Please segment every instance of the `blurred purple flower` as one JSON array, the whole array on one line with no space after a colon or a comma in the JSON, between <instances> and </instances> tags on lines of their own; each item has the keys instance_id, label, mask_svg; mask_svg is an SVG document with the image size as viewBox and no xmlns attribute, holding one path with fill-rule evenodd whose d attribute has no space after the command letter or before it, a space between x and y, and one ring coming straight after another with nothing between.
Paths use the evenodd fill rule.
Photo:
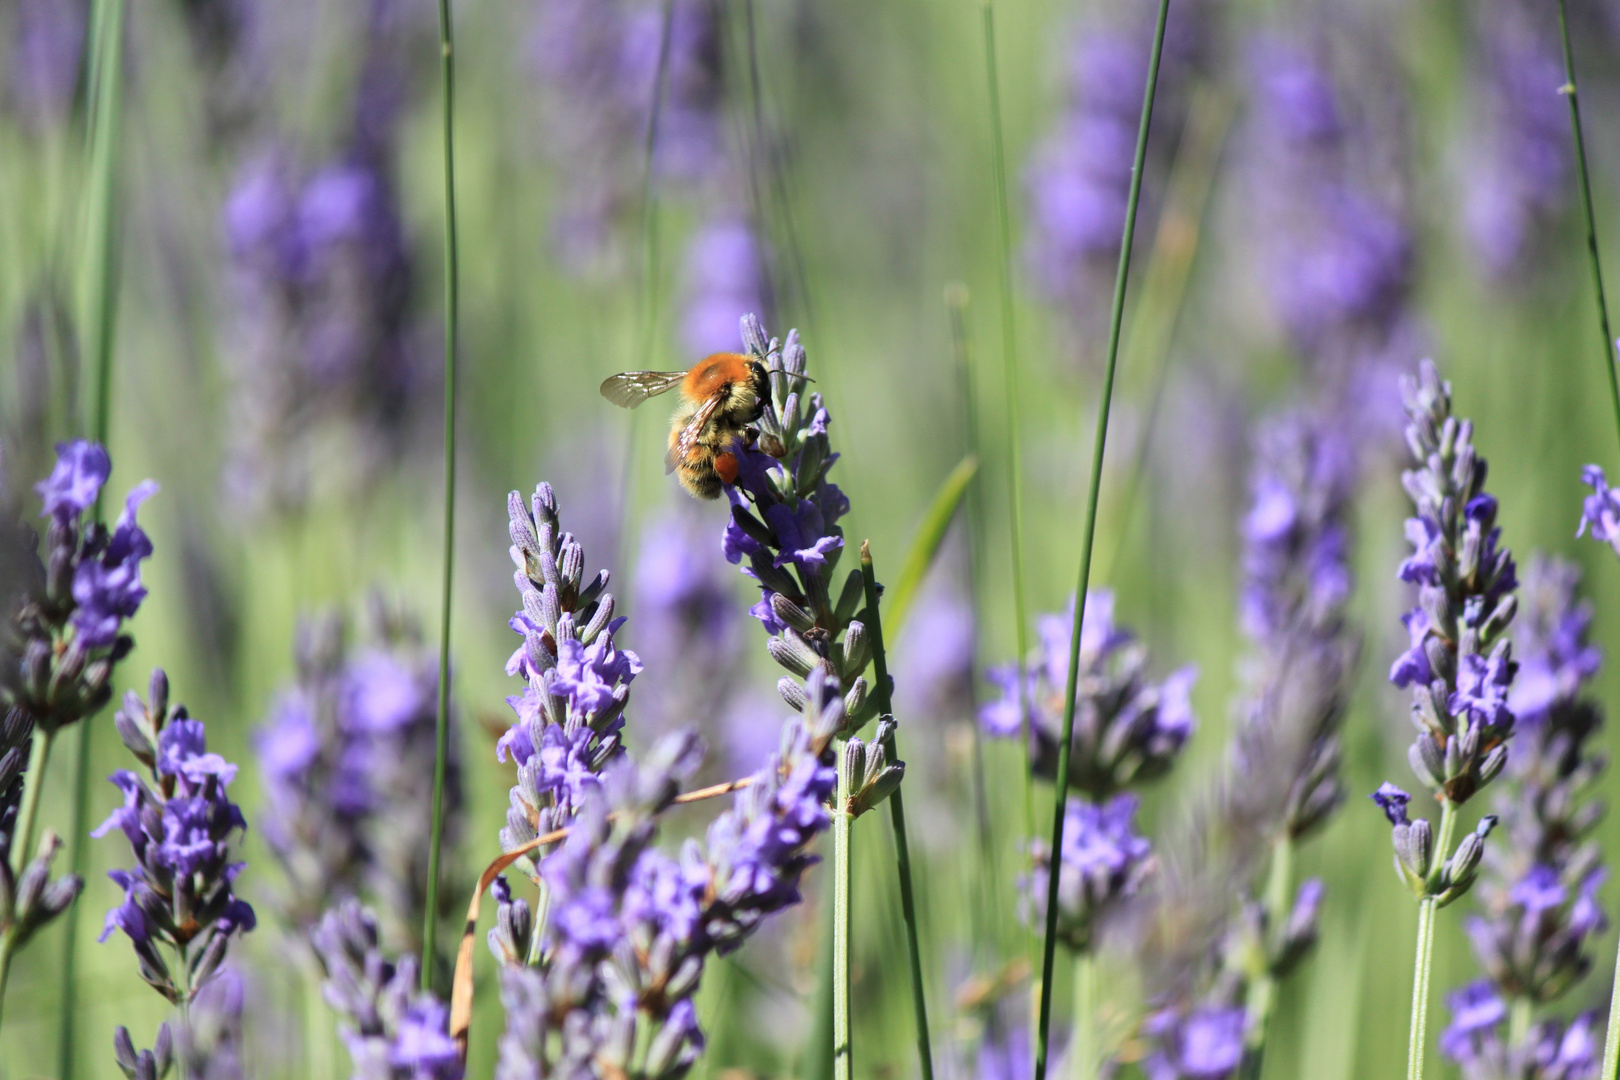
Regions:
<instances>
[{"instance_id":1,"label":"blurred purple flower","mask_svg":"<svg viewBox=\"0 0 1620 1080\"><path fill-rule=\"evenodd\" d=\"M1167 772L1196 726L1189 695L1197 674L1191 667L1178 670L1157 684L1147 681L1147 653L1130 632L1113 621L1113 594L1105 589L1088 593L1080 653L1080 675L1069 783L1094 799L1106 799L1126 787L1157 778ZM1067 614L1040 616L1037 626L1041 644L1031 655L1023 701L1029 717L1036 774L1050 779L1055 772L1068 672L1073 608L1072 599ZM981 705L979 721L988 734L1005 737L1017 734L1023 723L1015 693L1016 670L992 668L985 677L1002 688L1003 698Z\"/></svg>"},{"instance_id":2,"label":"blurred purple flower","mask_svg":"<svg viewBox=\"0 0 1620 1080\"><path fill-rule=\"evenodd\" d=\"M1150 1018L1144 1029L1155 1041L1155 1051L1142 1063L1149 1080L1227 1080L1235 1075L1243 1060L1247 1013L1242 1007L1206 1007L1195 1009L1184 1015L1168 1010Z\"/></svg>"},{"instance_id":3,"label":"blurred purple flower","mask_svg":"<svg viewBox=\"0 0 1620 1080\"><path fill-rule=\"evenodd\" d=\"M9 61L9 100L27 125L38 132L65 121L79 86L89 8L82 0L20 0L10 7L6 37L12 46Z\"/></svg>"},{"instance_id":4,"label":"blurred purple flower","mask_svg":"<svg viewBox=\"0 0 1620 1080\"><path fill-rule=\"evenodd\" d=\"M1134 894L1145 872L1152 845L1132 829L1138 801L1133 794L1118 795L1101 806L1073 797L1066 803L1064 833L1059 872L1056 932L1068 947L1082 952L1092 949L1097 920L1115 903ZM1034 869L1020 884L1026 911L1032 920L1044 919L1051 863L1049 848L1038 839L1034 847Z\"/></svg>"},{"instance_id":5,"label":"blurred purple flower","mask_svg":"<svg viewBox=\"0 0 1620 1080\"><path fill-rule=\"evenodd\" d=\"M686 352L695 356L734 349L737 323L745 313L769 311L765 270L765 254L753 229L741 219L719 218L705 223L689 238L686 255L687 297L681 335Z\"/></svg>"},{"instance_id":6,"label":"blurred purple flower","mask_svg":"<svg viewBox=\"0 0 1620 1080\"><path fill-rule=\"evenodd\" d=\"M1463 216L1465 228L1487 274L1498 279L1530 271L1536 242L1567 204L1571 163L1567 111L1558 91L1564 79L1551 12L1522 0L1488 0L1470 9L1479 53L1471 98L1480 103L1480 112L1466 129Z\"/></svg>"},{"instance_id":7,"label":"blurred purple flower","mask_svg":"<svg viewBox=\"0 0 1620 1080\"><path fill-rule=\"evenodd\" d=\"M1620 556L1620 494L1608 486L1604 470L1598 465L1586 465L1582 471L1582 481L1594 489L1594 493L1584 499L1582 515L1576 535L1583 536L1589 526L1593 540L1609 544Z\"/></svg>"}]
</instances>

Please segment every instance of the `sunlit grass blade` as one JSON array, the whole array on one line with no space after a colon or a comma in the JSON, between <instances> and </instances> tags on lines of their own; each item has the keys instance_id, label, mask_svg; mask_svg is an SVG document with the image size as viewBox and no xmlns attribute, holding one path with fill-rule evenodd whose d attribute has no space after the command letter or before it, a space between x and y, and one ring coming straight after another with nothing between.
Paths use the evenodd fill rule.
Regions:
<instances>
[{"instance_id":1,"label":"sunlit grass blade","mask_svg":"<svg viewBox=\"0 0 1620 1080\"><path fill-rule=\"evenodd\" d=\"M898 879L907 946L914 1019L922 1080L934 1080L913 876L902 792L898 787L888 799L894 836ZM871 643L874 671L874 696L880 716L892 716L892 686L888 671L878 588L868 542L862 541L860 556L866 606L865 621ZM966 472L957 485L956 496L950 500L950 509L944 513L930 545L930 519L926 519L911 553L916 555L919 547L929 548L918 574L918 579L931 561L961 493L976 466L970 458L963 462L953 474ZM900 761L895 736L892 729L884 748L889 761ZM936 497L934 509L938 509L941 499ZM942 495L948 494L949 479Z\"/></svg>"},{"instance_id":2,"label":"sunlit grass blade","mask_svg":"<svg viewBox=\"0 0 1620 1080\"><path fill-rule=\"evenodd\" d=\"M1028 623L1025 606L1023 520L1020 401L1012 279L1011 228L992 0L985 0L981 12L992 142L992 164L997 224L997 261L1005 387L1011 572L1015 630L1017 689L1020 699L1025 691L1028 654ZM1027 710L1020 707L1024 716L1021 744L1023 771L1023 801L1025 836L1034 837L1035 827L1032 762Z\"/></svg>"},{"instance_id":3,"label":"sunlit grass blade","mask_svg":"<svg viewBox=\"0 0 1620 1080\"><path fill-rule=\"evenodd\" d=\"M1058 749L1052 834L1049 851L1061 854L1079 674L1080 647L1093 552L1093 546L1112 395L1115 379L1134 229L1140 199L1147 144L1170 0L1160 0L1145 91L1138 129L1113 298L1104 378L1097 414L1072 629L1061 740ZM1055 871L1048 875L1034 1072L1035 1080L1043 1080L1047 1072L1060 874Z\"/></svg>"},{"instance_id":4,"label":"sunlit grass blade","mask_svg":"<svg viewBox=\"0 0 1620 1080\"><path fill-rule=\"evenodd\" d=\"M89 116L86 137L88 162L83 235L79 263L79 339L93 356L92 412L87 426L92 439L105 447L109 438L113 350L117 299L116 227L116 171L121 108L124 0L96 0L88 51L90 77ZM57 1055L58 1075L65 1080L74 1076L77 1044L75 989L81 898L65 914L60 972L61 988ZM84 718L74 736L70 824L68 838L70 870L82 878L86 873L92 716ZM104 521L102 498L98 494L93 519Z\"/></svg>"},{"instance_id":5,"label":"sunlit grass blade","mask_svg":"<svg viewBox=\"0 0 1620 1080\"><path fill-rule=\"evenodd\" d=\"M457 369L456 356L459 298L459 279L454 154L454 66L453 33L450 0L438 0L441 52L444 227L445 323L444 360L444 473L443 554L440 635L431 829L424 921L421 978L423 989L432 990L436 966L436 940L440 863L444 823L443 805L449 738L450 663L456 471L455 404Z\"/></svg>"},{"instance_id":6,"label":"sunlit grass blade","mask_svg":"<svg viewBox=\"0 0 1620 1080\"><path fill-rule=\"evenodd\" d=\"M896 636L900 633L924 579L932 566L952 522L978 467L977 457L970 455L959 462L938 489L912 539L894 586L888 589L888 624Z\"/></svg>"},{"instance_id":7,"label":"sunlit grass blade","mask_svg":"<svg viewBox=\"0 0 1620 1080\"><path fill-rule=\"evenodd\" d=\"M1620 374L1616 370L1615 342L1608 318L1584 136L1579 107L1572 45L1568 25L1566 0L1559 0L1558 9L1566 83L1559 89L1568 102L1577 176L1586 228L1586 239L1601 336L1601 354L1606 372L1616 421L1617 436L1620 436ZM1610 1032L1603 1076L1607 1080L1614 1080L1615 1017L1611 1016Z\"/></svg>"},{"instance_id":8,"label":"sunlit grass blade","mask_svg":"<svg viewBox=\"0 0 1620 1080\"><path fill-rule=\"evenodd\" d=\"M1608 318L1584 137L1580 113L1572 45L1568 24L1566 0L1559 0L1558 11L1566 82L1560 89L1568 101L1572 138L1586 234L1586 240L1601 337L1602 356L1616 422L1617 437L1620 437L1620 375L1616 369L1616 345ZM1620 1072L1620 954L1617 958L1606 1030L1603 1061L1600 1074L1601 1080L1616 1080Z\"/></svg>"}]
</instances>

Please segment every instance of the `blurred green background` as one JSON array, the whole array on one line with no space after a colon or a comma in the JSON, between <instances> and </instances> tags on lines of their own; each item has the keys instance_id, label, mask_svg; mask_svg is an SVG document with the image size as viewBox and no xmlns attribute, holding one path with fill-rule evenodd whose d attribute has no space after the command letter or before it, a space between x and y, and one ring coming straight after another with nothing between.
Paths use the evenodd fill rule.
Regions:
<instances>
[{"instance_id":1,"label":"blurred green background","mask_svg":"<svg viewBox=\"0 0 1620 1080\"><path fill-rule=\"evenodd\" d=\"M962 534L946 545L929 590L971 600L979 662L1011 659L1008 438L1023 447L1027 602L1031 613L1059 610L1074 586L1108 282L1054 300L1036 286L1022 245L1031 220L1025 163L1068 108L1072 44L1093 25L1137 26L1149 11L1067 3L1002 3L995 12L1011 202L1020 429L1008 431L981 6L973 2L754 0L699 5L717 26L711 101L723 181L653 178L653 245L640 202L642 120L607 154L600 133L558 133L595 89L546 78L544 0L456 6L462 314L453 689L468 793L456 906L497 846L511 772L495 762L489 725L505 727L511 590L504 494L551 480L592 569L612 570L637 649L634 574L644 530L689 513L719 542L723 506L693 504L660 469L663 406L624 415L596 395L602 377L629 368L683 368L696 359L680 328L695 287L688 242L718 211L748 221L768 253L767 328L798 327L832 416L851 541L870 537L880 577L892 577L936 488L967 451L965 386L980 415L977 580L969 581ZM245 766L235 791L251 822L260 803L251 737L292 672L292 634L301 613L333 604L354 613L374 587L435 622L441 549L437 342L442 330L441 193L434 13L430 6L302 0L256 9L234 38L216 31L249 4L149 0L129 10L118 183L118 302L110 444L115 494L150 475L163 485L143 514L157 549L119 693L160 663L219 751ZM1181 766L1148 797L1145 826L1174 822L1221 764L1240 651L1234 600L1251 422L1284 402L1362 390L1325 378L1280 322L1256 253L1289 222L1267 195L1250 40L1274 32L1326 43L1346 102L1378 99L1393 151L1384 168L1412 238L1406 307L1421 330L1386 371L1435 356L1491 465L1506 540L1519 556L1553 550L1586 565L1597 640L1612 657L1620 640L1620 571L1603 548L1574 540L1583 462L1615 463L1615 441L1573 194L1547 215L1527 274L1507 284L1482 273L1459 210L1474 169L1463 150L1479 120L1480 37L1469 5L1348 0L1338 5L1177 4L1207 53L1169 103L1150 168L1099 522L1096 583L1117 589L1120 617L1152 645L1157 670L1196 663L1199 730ZM290 432L314 481L281 506L244 498L230 466L254 404L245 309L224 222L228 199L269 145L304 169L341 155L380 17L397 86L388 159L413 276L403 309L419 381L385 451L356 450L343 405ZM1371 453L1358 503L1355 612L1367 644L1345 742L1352 802L1300 859L1329 885L1320 947L1285 990L1265 1076L1330 1079L1394 1075L1405 1052L1415 908L1390 871L1387 828L1358 798L1385 778L1406 781L1407 705L1382 676L1403 642L1398 440ZM0 396L7 484L21 493L49 466L49 443L81 432L85 381L72 338L84 171L83 95L76 73L48 108L19 90L33 0L8 0L0 15L15 78L0 119ZM1013 878L1023 847L1016 754L988 744L985 763L1002 871L996 939L975 953L968 898L976 868L967 798L972 701L960 691L901 721L901 752L911 760L930 996L942 1073L972 1075L973 1023L954 1004L960 982L1019 956ZM812 871L810 900L759 942L711 968L702 1001L711 1041L702 1074L802 1075L824 875ZM862 1076L913 1076L915 1065L887 825L874 818L857 830L856 1054ZM240 891L260 907L261 925L240 950L250 977L249 1075L288 1078L346 1066L329 1027L306 1030L307 981L288 966L268 902L277 871L250 827ZM93 844L80 928L80 1076L113 1076L111 1029L122 1022L144 1043L164 1014L121 940L94 944L122 850ZM1591 10L1578 40L1601 244L1620 245L1620 83L1603 11ZM0 1040L0 1075L48 1076L56 1058L58 926L21 956ZM616 168L604 242L583 268L559 254L557 214ZM1189 249L1157 230L1173 170L1208 194ZM470 1075L489 1075L501 1017L483 944ZM1457 911L1441 915L1434 986L1449 988L1474 974ZM1186 164L1187 101L1220 100L1228 111L1204 165ZM953 350L945 287L966 285L968 377ZM1614 944L1606 937L1575 1005L1603 1006ZM125 764L105 714L91 725L96 777ZM68 755L59 755L41 820L65 829ZM752 625L739 646L766 703L774 677ZM1185 290L1143 283L1188 257ZM115 805L112 788L96 782L92 821ZM658 5L623 4L624 18L657 19ZM1620 687L1611 664L1596 683L1602 701ZM695 808L679 819L696 830L712 812Z\"/></svg>"}]
</instances>

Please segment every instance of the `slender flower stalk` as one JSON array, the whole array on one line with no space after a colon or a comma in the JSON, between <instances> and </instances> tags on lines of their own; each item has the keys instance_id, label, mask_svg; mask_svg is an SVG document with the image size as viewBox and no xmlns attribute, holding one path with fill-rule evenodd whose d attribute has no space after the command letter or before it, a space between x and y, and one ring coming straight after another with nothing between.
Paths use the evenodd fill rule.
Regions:
<instances>
[{"instance_id":1,"label":"slender flower stalk","mask_svg":"<svg viewBox=\"0 0 1620 1080\"><path fill-rule=\"evenodd\" d=\"M454 549L456 441L455 437L456 351L458 326L459 278L454 156L454 63L451 0L438 0L441 57L443 189L445 210L444 257L446 319L444 353L444 526L438 694L427 888L423 934L422 990L431 990L436 954L439 871L444 828L443 804L449 744L451 613Z\"/></svg>"},{"instance_id":2,"label":"slender flower stalk","mask_svg":"<svg viewBox=\"0 0 1620 1080\"><path fill-rule=\"evenodd\" d=\"M1566 0L1559 0L1558 5L1565 83L1559 90L1568 100L1572 140L1586 233L1586 240L1599 323L1602 355L1617 425L1617 436L1620 436L1620 372L1616 372L1615 339L1611 331L1607 309L1585 144L1579 106L1572 45L1568 24ZM1604 1080L1613 1080L1617 1064L1615 1054L1606 1053ZM1612 1048L1616 1039L1612 1023L1607 1041Z\"/></svg>"},{"instance_id":3,"label":"slender flower stalk","mask_svg":"<svg viewBox=\"0 0 1620 1080\"><path fill-rule=\"evenodd\" d=\"M1134 156L1130 188L1111 313L1106 365L1096 424L1076 596L1088 598L1094 538L1109 415L1116 369L1135 223L1140 199L1148 138L1170 0L1161 0L1156 21L1153 44ZM1059 742L1051 851L1062 852L1081 652L1086 602L1075 603L1064 710L1062 738ZM1034 1073L1035 1080L1045 1080L1047 1070L1060 874L1050 874L1048 879Z\"/></svg>"},{"instance_id":4,"label":"slender flower stalk","mask_svg":"<svg viewBox=\"0 0 1620 1080\"><path fill-rule=\"evenodd\" d=\"M933 1068L911 862L902 792L897 785L889 800L892 826L895 840L898 880L910 970L913 1011L922 1080L933 1080ZM864 540L859 554L866 606L866 623L871 627L872 651L876 688L874 695L880 716L892 722L892 682L888 672L879 598L879 589L868 544ZM895 724L889 723L889 736L882 748L889 759L899 760L894 734Z\"/></svg>"},{"instance_id":5,"label":"slender flower stalk","mask_svg":"<svg viewBox=\"0 0 1620 1080\"><path fill-rule=\"evenodd\" d=\"M853 1080L853 1050L850 997L850 938L851 786L852 755L847 751L858 742L845 743L844 751L838 755L837 785L832 816L834 847L833 930L833 1080Z\"/></svg>"},{"instance_id":6,"label":"slender flower stalk","mask_svg":"<svg viewBox=\"0 0 1620 1080\"><path fill-rule=\"evenodd\" d=\"M80 265L81 340L89 343L94 355L93 411L89 427L92 440L104 448L108 443L114 337L117 311L116 176L121 117L122 65L124 46L124 0L96 0L94 18L95 35L88 44L94 92L87 141L90 159L90 183L86 191L84 247ZM58 1074L65 1080L73 1078L77 1018L75 981L79 915L76 904L68 908L61 961L61 1020L58 1027ZM68 861L73 874L82 881L86 870L86 844L90 775L90 726L80 726L74 752ZM93 511L96 523L104 521L99 494Z\"/></svg>"},{"instance_id":7,"label":"slender flower stalk","mask_svg":"<svg viewBox=\"0 0 1620 1080\"><path fill-rule=\"evenodd\" d=\"M1504 771L1515 720L1510 697L1518 667L1505 631L1517 612L1517 576L1512 556L1500 543L1496 499L1483 490L1487 465L1473 447L1471 422L1452 417L1450 384L1441 380L1432 362L1422 362L1417 378L1404 377L1401 388L1408 419L1406 438L1415 467L1403 473L1403 484L1418 514L1405 522L1412 553L1400 566L1399 577L1419 586L1419 605L1402 617L1412 642L1391 668L1390 682L1412 692L1411 719L1418 733L1408 755L1413 772L1442 806L1438 839L1425 819L1407 820L1408 794L1388 782L1371 796L1391 822L1396 872L1419 902L1419 929L1416 952L1408 1060L1408 1080L1423 1077L1435 911L1465 894L1477 876L1488 837L1498 819L1489 814L1452 850L1458 808Z\"/></svg>"},{"instance_id":8,"label":"slender flower stalk","mask_svg":"<svg viewBox=\"0 0 1620 1080\"><path fill-rule=\"evenodd\" d=\"M1012 243L995 34L993 0L983 0L982 17L992 149L992 175L996 200L999 285L1007 440L1011 584L1015 624L1015 643L1018 668L1016 686L1021 688L1025 684L1024 659L1028 653L1023 560L1023 513L1020 403L1012 275ZM1021 736L1025 752L1023 799L1025 835L1035 835L1034 787L1029 754L1031 735L1026 726Z\"/></svg>"}]
</instances>

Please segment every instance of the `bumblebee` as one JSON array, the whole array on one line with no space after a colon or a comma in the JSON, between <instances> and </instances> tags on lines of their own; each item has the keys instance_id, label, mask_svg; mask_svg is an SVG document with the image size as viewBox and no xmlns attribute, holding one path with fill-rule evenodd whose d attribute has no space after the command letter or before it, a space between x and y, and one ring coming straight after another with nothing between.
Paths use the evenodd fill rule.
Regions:
<instances>
[{"instance_id":1,"label":"bumblebee","mask_svg":"<svg viewBox=\"0 0 1620 1080\"><path fill-rule=\"evenodd\" d=\"M768 374L762 362L738 353L714 353L684 372L635 371L612 375L599 386L602 396L619 407L632 408L653 397L679 387L680 403L672 417L665 462L666 474L675 472L681 485L696 498L715 499L721 494L722 485L735 483L739 469L732 444L749 436L749 426L760 418L769 397Z\"/></svg>"}]
</instances>

